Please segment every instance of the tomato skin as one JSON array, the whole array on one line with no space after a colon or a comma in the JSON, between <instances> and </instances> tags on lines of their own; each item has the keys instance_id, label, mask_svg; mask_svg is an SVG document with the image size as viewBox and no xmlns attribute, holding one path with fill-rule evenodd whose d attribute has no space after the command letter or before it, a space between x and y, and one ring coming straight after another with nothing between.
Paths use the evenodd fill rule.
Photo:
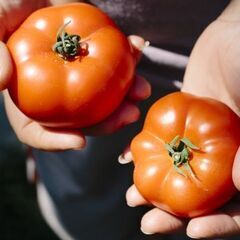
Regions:
<instances>
[{"instance_id":1,"label":"tomato skin","mask_svg":"<svg viewBox=\"0 0 240 240\"><path fill-rule=\"evenodd\" d=\"M132 140L131 147L135 166L134 173L134 182L137 188L144 198L157 207L181 217L194 217L209 213L222 205L232 198L236 191L232 179L232 168L235 155L240 144L240 119L234 112L222 103L209 98L201 98L185 93L178 92L167 95L156 102L150 109L145 120L143 130ZM165 147L165 143L169 143L177 135L188 138L192 143L200 148L200 150L191 150L191 156L189 164L195 176L193 176L180 165L180 169L188 176L184 176L176 171L173 166L173 161Z\"/></svg>"},{"instance_id":2,"label":"tomato skin","mask_svg":"<svg viewBox=\"0 0 240 240\"><path fill-rule=\"evenodd\" d=\"M30 118L48 127L59 127L74 128L90 126L103 120L108 116L119 106L126 94L132 82L134 74L136 62L134 52L128 40L109 17L98 9L90 5L82 3L76 3L59 6L44 8L37 11L27 18L17 31L11 36L7 44L12 55L15 65L15 72L8 89L11 97L19 109ZM82 40L88 45L88 53L75 59L65 60L52 50L52 47L56 41L56 36L60 27L69 20L71 21L66 27L66 32L70 34L76 34L80 35Z\"/></svg>"}]
</instances>

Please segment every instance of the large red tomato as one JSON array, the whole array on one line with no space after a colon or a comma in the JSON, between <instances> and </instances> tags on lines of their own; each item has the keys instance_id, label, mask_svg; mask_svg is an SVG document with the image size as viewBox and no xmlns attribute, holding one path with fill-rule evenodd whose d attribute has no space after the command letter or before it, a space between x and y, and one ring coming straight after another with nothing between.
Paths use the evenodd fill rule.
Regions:
<instances>
[{"instance_id":1,"label":"large red tomato","mask_svg":"<svg viewBox=\"0 0 240 240\"><path fill-rule=\"evenodd\" d=\"M134 182L137 188L144 198L156 206L178 216L185 217L193 217L208 213L219 207L230 199L236 192L232 179L232 168L235 155L240 144L240 119L235 113L224 104L212 99L206 98L201 98L185 93L178 92L168 95L157 101L150 109L146 118L143 130L132 140L131 147L135 166L134 175Z\"/></svg>"},{"instance_id":2,"label":"large red tomato","mask_svg":"<svg viewBox=\"0 0 240 240\"><path fill-rule=\"evenodd\" d=\"M9 87L10 96L21 111L29 117L47 126L54 127L84 127L95 124L109 116L120 104L128 90L133 78L136 62L132 47L127 39L108 16L94 6L81 3L44 8L33 13L10 38L7 44L11 52L15 65L15 73Z\"/></svg>"}]
</instances>

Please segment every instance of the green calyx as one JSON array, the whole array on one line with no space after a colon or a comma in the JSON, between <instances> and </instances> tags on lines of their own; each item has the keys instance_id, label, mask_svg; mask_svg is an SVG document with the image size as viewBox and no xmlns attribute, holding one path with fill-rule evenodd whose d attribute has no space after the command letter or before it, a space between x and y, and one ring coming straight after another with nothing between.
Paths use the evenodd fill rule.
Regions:
<instances>
[{"instance_id":1,"label":"green calyx","mask_svg":"<svg viewBox=\"0 0 240 240\"><path fill-rule=\"evenodd\" d=\"M81 37L78 35L73 35L75 34L69 35L69 34L65 32L65 29L68 24L72 21L68 21L68 22L61 26L57 34L57 42L52 46L53 51L57 53L66 60L66 59L73 58L78 55L81 49L81 45L80 42Z\"/></svg>"},{"instance_id":2,"label":"green calyx","mask_svg":"<svg viewBox=\"0 0 240 240\"><path fill-rule=\"evenodd\" d=\"M170 156L172 157L173 161L174 169L180 174L184 176L186 176L186 174L180 168L180 166L183 166L187 172L188 172L193 176L195 177L195 175L191 168L191 167L189 164L191 153L192 150L200 150L200 148L199 148L192 143L188 138L185 138L179 139L179 136L176 136L170 143L166 143L165 146Z\"/></svg>"}]
</instances>

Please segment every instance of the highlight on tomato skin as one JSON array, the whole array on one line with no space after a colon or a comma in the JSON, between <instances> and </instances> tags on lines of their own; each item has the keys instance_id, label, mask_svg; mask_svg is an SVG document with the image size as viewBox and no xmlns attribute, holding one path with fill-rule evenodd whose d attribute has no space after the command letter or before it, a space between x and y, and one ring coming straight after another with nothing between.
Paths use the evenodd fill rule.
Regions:
<instances>
[{"instance_id":1,"label":"highlight on tomato skin","mask_svg":"<svg viewBox=\"0 0 240 240\"><path fill-rule=\"evenodd\" d=\"M80 128L93 125L105 119L120 105L132 83L135 72L136 60L136 55L126 36L120 31L116 25L107 15L97 8L91 5L83 3L75 3L58 6L43 8L30 15L9 39L7 43L15 65L14 74L8 90L12 99L16 105L25 115L47 127Z\"/></svg>"},{"instance_id":2,"label":"highlight on tomato skin","mask_svg":"<svg viewBox=\"0 0 240 240\"><path fill-rule=\"evenodd\" d=\"M130 146L134 162L134 183L139 191L145 199L157 207L180 217L194 217L203 215L211 212L220 207L232 198L237 191L232 180L232 168L235 155L240 144L240 118L228 107L222 103L212 99L197 97L190 94L180 92L176 92L168 95L155 102L148 112L145 121L143 129L132 141Z\"/></svg>"}]
</instances>

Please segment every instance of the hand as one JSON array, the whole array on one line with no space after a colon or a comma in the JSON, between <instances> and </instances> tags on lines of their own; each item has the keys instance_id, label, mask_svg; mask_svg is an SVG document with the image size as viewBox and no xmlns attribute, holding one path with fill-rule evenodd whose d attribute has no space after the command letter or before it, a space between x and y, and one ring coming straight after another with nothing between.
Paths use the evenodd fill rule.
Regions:
<instances>
[{"instance_id":1,"label":"hand","mask_svg":"<svg viewBox=\"0 0 240 240\"><path fill-rule=\"evenodd\" d=\"M85 139L83 133L78 130L73 130L59 131L52 129L46 128L31 120L18 110L12 101L7 91L4 92L5 106L9 120L18 137L22 142L39 149L50 150L80 149L84 147L85 143ZM113 132L122 127L137 120L139 116L139 110L134 102L144 99L150 95L150 86L144 78L137 76L131 88L127 97L120 107L107 119L94 127L83 130L85 134L105 134ZM0 31L0 39L7 38L30 13L37 9L45 6L46 1L42 0L30 0L12 1L0 0L0 13L3 11L4 15L0 15L0 23L4 26ZM5 89L12 73L12 64L10 55L5 44L1 41L0 46L0 53L1 57L0 62L0 89ZM144 42L142 38L132 36L129 38L136 50L136 54L140 52L137 48L143 48ZM70 2L76 2L76 0L52 0L48 3L55 5Z\"/></svg>"},{"instance_id":2,"label":"hand","mask_svg":"<svg viewBox=\"0 0 240 240\"><path fill-rule=\"evenodd\" d=\"M240 40L240 20L231 20L223 13L217 20L208 26L198 40L191 54L184 78L184 81L182 91L188 92L196 95L210 97L220 101L226 104L240 116L240 83L239 79L240 73L240 63L239 59L240 53L240 45L238 44Z\"/></svg>"},{"instance_id":3,"label":"hand","mask_svg":"<svg viewBox=\"0 0 240 240\"><path fill-rule=\"evenodd\" d=\"M158 208L154 208L146 213L143 217L141 221L141 229L144 233L148 235L157 233L166 234L176 233L181 232L185 232L190 237L196 239L206 238L221 237L226 237L234 235L240 234L240 193L228 203L225 206L209 215L193 218L188 220L179 218ZM135 207L141 205L150 205L141 195L134 184L128 190L126 194L127 204L131 207ZM236 187L240 192L240 175L239 171L240 165L240 148L239 148L235 158L233 169L233 180ZM124 154L119 159L120 163L129 163L132 159L131 154L129 150L125 150Z\"/></svg>"},{"instance_id":4,"label":"hand","mask_svg":"<svg viewBox=\"0 0 240 240\"><path fill-rule=\"evenodd\" d=\"M48 128L42 126L38 123L30 119L17 109L7 92L4 93L5 105L9 120L15 132L20 140L24 143L33 147L40 149L52 151L56 150L79 149L83 148L85 144L85 139L83 133L89 135L102 135L111 133L126 125L136 121L139 117L140 113L135 103L137 101L143 100L149 96L151 91L149 83L143 78L137 75L134 82L129 91L127 96L119 108L109 117L104 121L90 128L83 129L83 131L77 130L66 130L62 131ZM135 36L128 37L135 48L140 50L143 46L145 42L142 38ZM10 65L10 62L5 62L4 65Z\"/></svg>"},{"instance_id":5,"label":"hand","mask_svg":"<svg viewBox=\"0 0 240 240\"><path fill-rule=\"evenodd\" d=\"M240 63L239 59L240 53L240 45L238 44L240 40L240 24L239 14L234 14L235 10L239 12L239 1L232 1L228 8L224 11L222 15L205 30L198 40L192 52L186 72L182 91L188 92L196 95L214 98L225 103L231 108L240 116L240 83L239 79L240 73ZM141 228L144 233L148 234L161 233L165 234L185 231L190 238L201 238L224 237L240 234L240 198L238 194L233 200L212 214L187 220L181 219L155 207L144 215L141 222ZM143 198L134 185L128 189L126 196L128 205L133 206L148 204L148 202ZM239 171L240 163L240 147L234 160L233 171L233 180L236 187L240 192L240 175ZM132 157L130 152L127 149L121 158L120 156L120 162L125 163L130 162Z\"/></svg>"},{"instance_id":6,"label":"hand","mask_svg":"<svg viewBox=\"0 0 240 240\"><path fill-rule=\"evenodd\" d=\"M52 0L48 1L42 0L22 0L18 1L8 0L0 0L0 22L1 26L0 31L0 40L7 39L8 37L19 25L30 13L39 8L46 6L46 2L49 2L50 5L53 4L55 5L70 2L74 2L74 0ZM0 62L0 91L6 88L9 80L12 73L12 65L10 55L4 42L0 41L0 57L1 55Z\"/></svg>"}]
</instances>

